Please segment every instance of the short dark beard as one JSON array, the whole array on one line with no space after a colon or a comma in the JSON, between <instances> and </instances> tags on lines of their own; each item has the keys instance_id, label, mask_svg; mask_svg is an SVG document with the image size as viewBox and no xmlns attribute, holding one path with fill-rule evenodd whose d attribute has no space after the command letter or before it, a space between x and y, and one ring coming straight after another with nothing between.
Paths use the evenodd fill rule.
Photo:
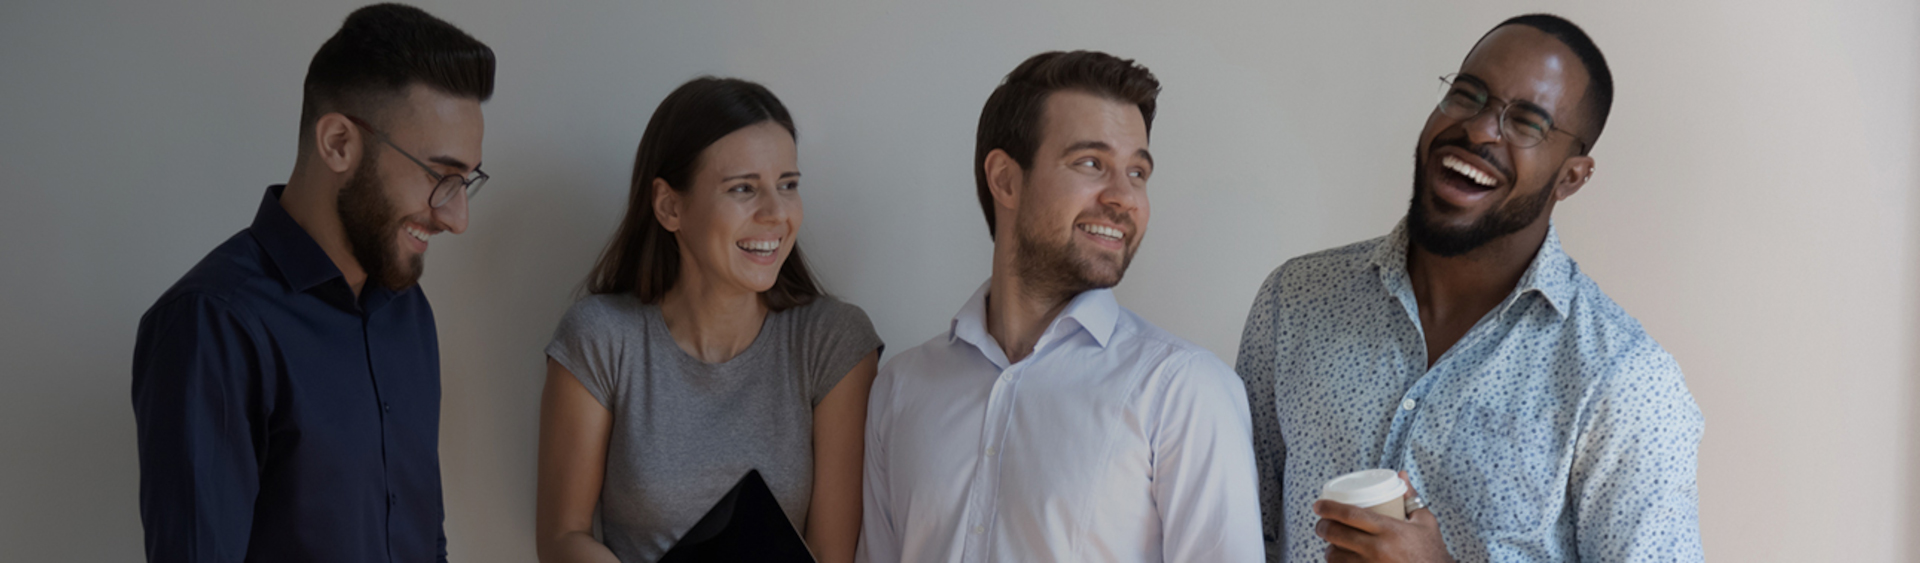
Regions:
<instances>
[{"instance_id":1,"label":"short dark beard","mask_svg":"<svg viewBox=\"0 0 1920 563\"><path fill-rule=\"evenodd\" d=\"M1424 184L1425 163L1416 155L1413 188L1407 219L1407 229L1410 242L1429 253L1442 257L1457 257L1477 249L1494 240L1519 231L1533 224L1552 201L1552 178L1534 195L1499 206L1463 228L1449 228L1438 225L1429 214L1429 207L1438 202L1422 205L1423 194L1427 199L1432 199L1432 187Z\"/></svg>"},{"instance_id":2,"label":"short dark beard","mask_svg":"<svg viewBox=\"0 0 1920 563\"><path fill-rule=\"evenodd\" d=\"M386 197L377 173L378 153L367 151L337 198L337 212L350 245L352 254L367 276L367 280L393 291L400 291L416 283L423 269L423 261L419 255L403 262L397 255L396 238L402 222L392 202Z\"/></svg>"},{"instance_id":3,"label":"short dark beard","mask_svg":"<svg viewBox=\"0 0 1920 563\"><path fill-rule=\"evenodd\" d=\"M1100 275L1093 263L1074 251L1071 240L1058 244L1047 242L1045 237L1039 233L1028 232L1023 221L1016 219L1014 232L1016 247L1015 266L1024 290L1032 296L1061 301L1066 301L1085 291L1113 287L1121 281L1134 255L1134 248L1125 248L1119 269L1108 275ZM1108 211L1107 220L1118 225L1133 227L1130 217L1114 214L1102 207L1102 211Z\"/></svg>"}]
</instances>

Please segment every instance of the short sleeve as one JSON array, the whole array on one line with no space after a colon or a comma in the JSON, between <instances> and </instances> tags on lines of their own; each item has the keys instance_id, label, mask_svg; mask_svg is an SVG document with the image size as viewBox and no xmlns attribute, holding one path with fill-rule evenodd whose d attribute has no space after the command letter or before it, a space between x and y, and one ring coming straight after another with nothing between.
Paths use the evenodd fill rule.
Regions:
<instances>
[{"instance_id":1,"label":"short sleeve","mask_svg":"<svg viewBox=\"0 0 1920 563\"><path fill-rule=\"evenodd\" d=\"M618 364L621 336L626 333L622 324L633 322L636 311L622 311L612 296L595 295L584 298L574 304L562 318L545 353L572 373L601 405L613 411L615 407L613 399L618 396L619 375Z\"/></svg>"},{"instance_id":2,"label":"short sleeve","mask_svg":"<svg viewBox=\"0 0 1920 563\"><path fill-rule=\"evenodd\" d=\"M816 407L847 374L868 354L880 351L883 345L866 313L856 306L823 296L804 308L800 334L795 335L801 344L803 366L811 405Z\"/></svg>"}]
</instances>

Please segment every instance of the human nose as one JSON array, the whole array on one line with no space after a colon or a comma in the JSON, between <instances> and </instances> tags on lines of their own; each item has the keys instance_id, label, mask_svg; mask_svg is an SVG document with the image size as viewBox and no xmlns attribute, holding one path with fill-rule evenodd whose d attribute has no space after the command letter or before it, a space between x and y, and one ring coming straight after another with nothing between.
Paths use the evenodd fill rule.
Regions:
<instances>
[{"instance_id":1,"label":"human nose","mask_svg":"<svg viewBox=\"0 0 1920 563\"><path fill-rule=\"evenodd\" d=\"M755 210L755 219L760 222L772 224L784 222L796 210L792 209L799 205L797 195L793 197L782 197L783 194L775 194L770 197L762 197L756 198L757 206Z\"/></svg>"},{"instance_id":2,"label":"human nose","mask_svg":"<svg viewBox=\"0 0 1920 563\"><path fill-rule=\"evenodd\" d=\"M1474 115L1462 120L1461 125L1468 134L1470 142L1475 145L1489 144L1502 140L1503 136L1501 126L1506 105L1495 101L1489 103Z\"/></svg>"},{"instance_id":3,"label":"human nose","mask_svg":"<svg viewBox=\"0 0 1920 563\"><path fill-rule=\"evenodd\" d=\"M468 224L468 201L464 190L460 190L449 200L439 207L432 209L432 215L439 229L457 234L463 234Z\"/></svg>"},{"instance_id":4,"label":"human nose","mask_svg":"<svg viewBox=\"0 0 1920 563\"><path fill-rule=\"evenodd\" d=\"M1134 177L1128 173L1116 173L1103 186L1099 196L1100 203L1112 208L1121 213L1130 213L1142 206L1146 201L1144 185L1136 186Z\"/></svg>"}]
</instances>

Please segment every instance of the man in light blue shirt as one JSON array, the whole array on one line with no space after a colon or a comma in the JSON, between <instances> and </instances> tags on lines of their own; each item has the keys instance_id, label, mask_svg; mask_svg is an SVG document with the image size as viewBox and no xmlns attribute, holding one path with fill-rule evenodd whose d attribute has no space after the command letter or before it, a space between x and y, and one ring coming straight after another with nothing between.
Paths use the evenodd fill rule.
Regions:
<instances>
[{"instance_id":1,"label":"man in light blue shirt","mask_svg":"<svg viewBox=\"0 0 1920 563\"><path fill-rule=\"evenodd\" d=\"M1611 75L1600 52L1577 26L1553 15L1530 15L1507 20L1483 37L1453 76L1417 142L1413 196L1407 216L1388 236L1291 259L1268 277L1249 312L1236 369L1247 382L1253 416L1268 559L1276 561L1700 561L1696 453L1704 424L1675 361L1563 253L1550 217L1555 205L1578 192L1595 169L1589 151L1604 126L1612 95ZM1317 499L1326 480L1370 467L1402 470L1427 506L1403 520Z\"/></svg>"},{"instance_id":2,"label":"man in light blue shirt","mask_svg":"<svg viewBox=\"0 0 1920 563\"><path fill-rule=\"evenodd\" d=\"M857 562L1255 562L1262 557L1250 421L1243 383L1212 353L1155 327L1118 304L1109 288L1119 283L1149 224L1147 184L1155 166L1147 142L1160 84L1145 67L1104 53L1079 51L1038 54L1017 67L990 96L982 113L974 160L977 192L994 242L992 274L939 335L887 362L870 390L863 485L863 524Z\"/></svg>"}]
</instances>

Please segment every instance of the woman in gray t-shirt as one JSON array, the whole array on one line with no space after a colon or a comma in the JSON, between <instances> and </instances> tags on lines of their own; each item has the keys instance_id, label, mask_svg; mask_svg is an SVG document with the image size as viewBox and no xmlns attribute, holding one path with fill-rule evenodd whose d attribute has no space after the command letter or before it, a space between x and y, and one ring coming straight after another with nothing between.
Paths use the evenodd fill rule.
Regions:
<instances>
[{"instance_id":1,"label":"woman in gray t-shirt","mask_svg":"<svg viewBox=\"0 0 1920 563\"><path fill-rule=\"evenodd\" d=\"M822 294L794 242L802 219L793 121L775 96L757 84L735 79L700 78L679 87L661 103L641 136L627 215L586 283L590 294L567 311L547 349L548 375L542 401L536 534L541 561L655 561L749 470L759 470L787 515L821 562L851 562L861 521L861 476L865 411L881 343L861 309ZM599 540L592 534L596 504L603 523Z\"/></svg>"}]
</instances>

